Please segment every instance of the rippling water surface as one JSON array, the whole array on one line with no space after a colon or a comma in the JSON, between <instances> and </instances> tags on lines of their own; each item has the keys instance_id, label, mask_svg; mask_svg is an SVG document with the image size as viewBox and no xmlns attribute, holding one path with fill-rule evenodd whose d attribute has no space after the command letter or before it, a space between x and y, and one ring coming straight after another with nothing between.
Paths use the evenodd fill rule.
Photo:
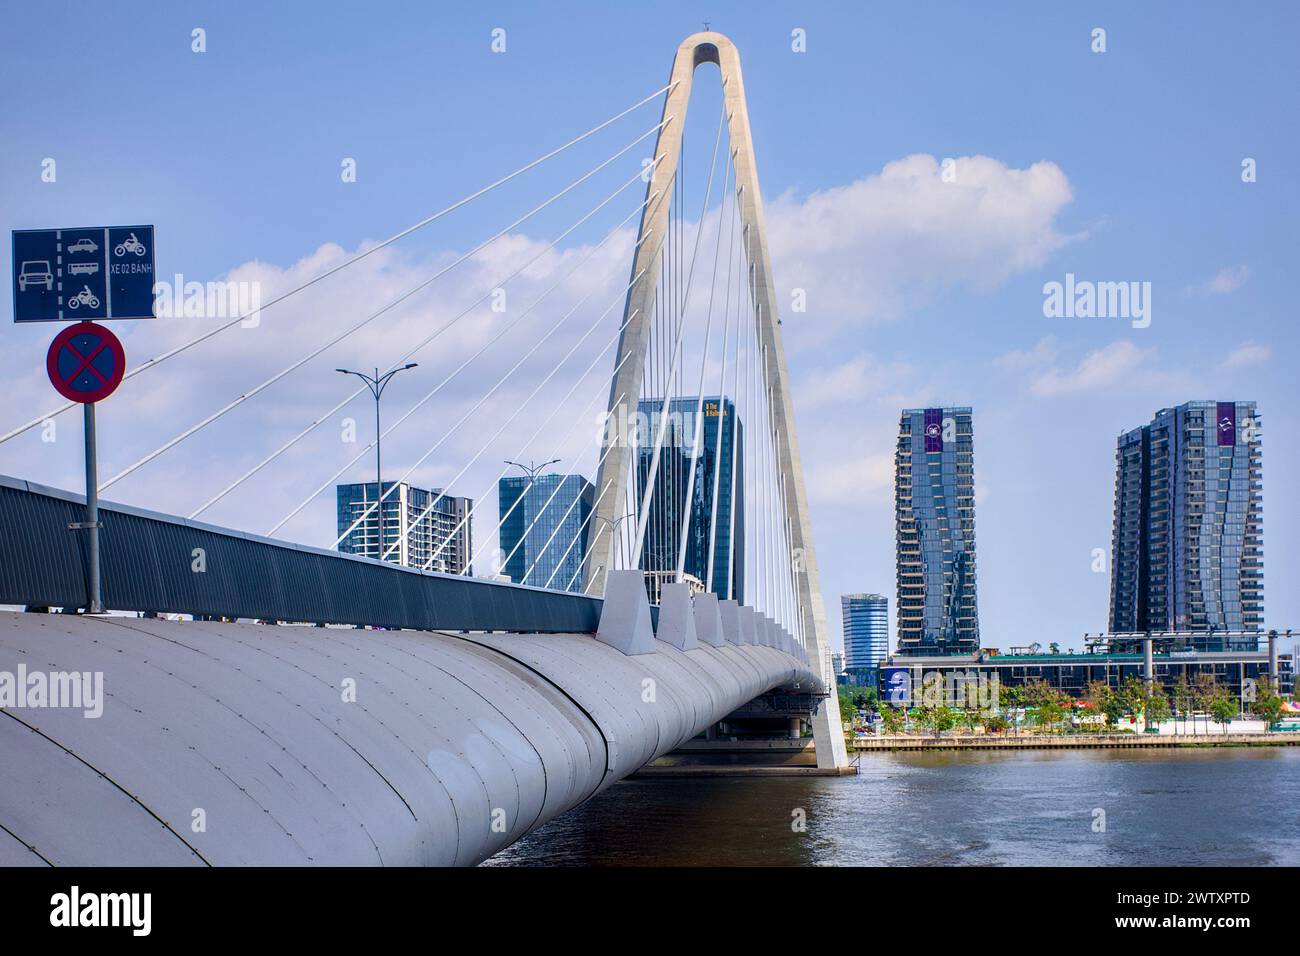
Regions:
<instances>
[{"instance_id":1,"label":"rippling water surface","mask_svg":"<svg viewBox=\"0 0 1300 956\"><path fill-rule=\"evenodd\" d=\"M623 782L495 856L487 865L1077 865L1300 865L1300 748L1263 749L866 754L858 777L664 779ZM806 833L791 832L795 812L806 814ZM1105 832L1094 832L1095 809L1105 811Z\"/></svg>"}]
</instances>

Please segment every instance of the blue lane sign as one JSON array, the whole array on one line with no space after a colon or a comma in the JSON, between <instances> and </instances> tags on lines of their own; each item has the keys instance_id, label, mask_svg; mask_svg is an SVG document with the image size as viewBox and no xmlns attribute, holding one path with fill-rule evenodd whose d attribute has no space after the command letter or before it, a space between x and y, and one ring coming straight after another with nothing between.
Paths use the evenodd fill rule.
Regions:
<instances>
[{"instance_id":1,"label":"blue lane sign","mask_svg":"<svg viewBox=\"0 0 1300 956\"><path fill-rule=\"evenodd\" d=\"M154 227L150 225L14 231L12 235L14 322L83 321L98 319L141 319L154 317Z\"/></svg>"}]
</instances>

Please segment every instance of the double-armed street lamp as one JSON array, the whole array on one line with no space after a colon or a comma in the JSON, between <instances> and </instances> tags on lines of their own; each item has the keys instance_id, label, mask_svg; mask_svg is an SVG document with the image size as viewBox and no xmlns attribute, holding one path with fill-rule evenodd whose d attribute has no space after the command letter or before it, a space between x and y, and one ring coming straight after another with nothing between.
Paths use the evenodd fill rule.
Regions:
<instances>
[{"instance_id":1,"label":"double-armed street lamp","mask_svg":"<svg viewBox=\"0 0 1300 956\"><path fill-rule=\"evenodd\" d=\"M562 460L558 458L539 464L531 463L528 465L508 460L503 461L509 466L518 467L529 476L529 482L524 491L529 490L535 484L538 474L544 469ZM525 555L527 555L527 548L525 545Z\"/></svg>"},{"instance_id":2,"label":"double-armed street lamp","mask_svg":"<svg viewBox=\"0 0 1300 956\"><path fill-rule=\"evenodd\" d=\"M562 459L558 458L539 464L533 464L525 465L517 462L506 460L505 464L517 467L524 471L529 477L531 482L535 482L538 474L541 470L553 464L559 463Z\"/></svg>"},{"instance_id":3,"label":"double-armed street lamp","mask_svg":"<svg viewBox=\"0 0 1300 956\"><path fill-rule=\"evenodd\" d=\"M380 399L387 384L398 372L417 367L419 363L409 363L403 366L391 369L381 376L376 366L373 376L362 372L339 368L335 370L339 373L356 376L363 380L375 398L376 448L376 507L378 514L378 547L375 556L382 560L384 551L384 521L382 500L383 496L381 461Z\"/></svg>"}]
</instances>

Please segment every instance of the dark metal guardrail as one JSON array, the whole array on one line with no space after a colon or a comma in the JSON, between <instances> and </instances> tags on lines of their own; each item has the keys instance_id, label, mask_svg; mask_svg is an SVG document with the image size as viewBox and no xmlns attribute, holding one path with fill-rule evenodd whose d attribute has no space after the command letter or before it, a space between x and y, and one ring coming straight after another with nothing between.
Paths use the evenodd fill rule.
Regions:
<instances>
[{"instance_id":1,"label":"dark metal guardrail","mask_svg":"<svg viewBox=\"0 0 1300 956\"><path fill-rule=\"evenodd\" d=\"M100 502L103 603L110 610L176 613L273 621L364 625L419 629L538 632L595 632L603 600L585 595L402 567L373 559L294 544L123 505ZM0 475L0 604L81 609L86 606L86 533L68 526L85 520L85 496Z\"/></svg>"}]
</instances>

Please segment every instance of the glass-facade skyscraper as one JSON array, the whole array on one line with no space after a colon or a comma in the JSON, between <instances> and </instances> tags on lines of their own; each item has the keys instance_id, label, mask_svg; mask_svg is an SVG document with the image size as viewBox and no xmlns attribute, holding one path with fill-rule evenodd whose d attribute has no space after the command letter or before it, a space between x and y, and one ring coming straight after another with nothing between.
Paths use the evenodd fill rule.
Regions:
<instances>
[{"instance_id":1,"label":"glass-facade skyscraper","mask_svg":"<svg viewBox=\"0 0 1300 956\"><path fill-rule=\"evenodd\" d=\"M845 651L844 669L877 667L888 655L888 598L879 594L850 594L841 596L843 638Z\"/></svg>"},{"instance_id":2,"label":"glass-facade skyscraper","mask_svg":"<svg viewBox=\"0 0 1300 956\"><path fill-rule=\"evenodd\" d=\"M406 483L384 482L384 491L396 487L383 501L384 541L380 548L378 507L339 543L339 551L376 558L387 553L387 560L406 566L456 574L466 573L472 554L471 520L467 517L474 504L471 499L445 495L438 489L422 489ZM376 482L337 485L337 512L338 534L342 535L377 500Z\"/></svg>"},{"instance_id":3,"label":"glass-facade skyscraper","mask_svg":"<svg viewBox=\"0 0 1300 956\"><path fill-rule=\"evenodd\" d=\"M743 425L737 418L732 400L707 395L702 402L703 419L700 446L695 447L697 397L680 397L672 399L650 507L640 565L646 572L669 572L676 568L687 488L694 470L684 572L707 585L715 462L720 464L712 585L712 590L721 597L744 601L744 484ZM640 400L637 411L645 417L644 443L638 455L636 487L638 504L644 494L664 399L649 398Z\"/></svg>"},{"instance_id":4,"label":"glass-facade skyscraper","mask_svg":"<svg viewBox=\"0 0 1300 956\"><path fill-rule=\"evenodd\" d=\"M1259 415L1254 401L1194 401L1158 411L1150 423L1119 435L1116 456L1116 482L1113 526L1110 625L1111 632L1241 632L1263 628L1262 475ZM1203 643L1206 650L1224 649L1212 637Z\"/></svg>"},{"instance_id":5,"label":"glass-facade skyscraper","mask_svg":"<svg viewBox=\"0 0 1300 956\"><path fill-rule=\"evenodd\" d=\"M972 653L980 648L976 593L972 412L970 407L910 408L901 413L896 457L897 631L899 655L935 655Z\"/></svg>"},{"instance_id":6,"label":"glass-facade skyscraper","mask_svg":"<svg viewBox=\"0 0 1300 956\"><path fill-rule=\"evenodd\" d=\"M594 503L593 485L582 475L544 474L532 481L526 476L511 476L499 480L500 548L505 561L501 571L514 582L563 590L581 591L584 585L580 570L591 528L589 519Z\"/></svg>"}]
</instances>

